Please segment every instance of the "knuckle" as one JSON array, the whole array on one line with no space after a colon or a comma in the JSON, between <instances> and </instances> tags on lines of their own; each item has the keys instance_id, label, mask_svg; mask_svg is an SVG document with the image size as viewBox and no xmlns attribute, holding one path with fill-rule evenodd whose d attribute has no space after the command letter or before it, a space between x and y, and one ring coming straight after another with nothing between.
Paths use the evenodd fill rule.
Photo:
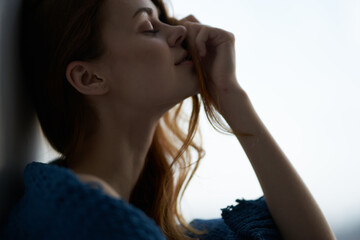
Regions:
<instances>
[{"instance_id":1,"label":"knuckle","mask_svg":"<svg viewBox=\"0 0 360 240\"><path fill-rule=\"evenodd\" d=\"M234 42L235 42L235 36L232 32L228 32L228 36L231 41Z\"/></svg>"},{"instance_id":2,"label":"knuckle","mask_svg":"<svg viewBox=\"0 0 360 240\"><path fill-rule=\"evenodd\" d=\"M199 23L199 22L196 17L192 14L191 14L187 16L186 19L192 22L196 22Z\"/></svg>"}]
</instances>

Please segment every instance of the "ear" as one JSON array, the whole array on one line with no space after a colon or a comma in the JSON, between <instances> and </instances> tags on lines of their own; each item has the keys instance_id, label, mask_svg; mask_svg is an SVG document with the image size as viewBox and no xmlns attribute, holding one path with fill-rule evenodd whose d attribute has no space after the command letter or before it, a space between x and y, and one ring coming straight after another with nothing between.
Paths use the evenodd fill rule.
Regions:
<instances>
[{"instance_id":1,"label":"ear","mask_svg":"<svg viewBox=\"0 0 360 240\"><path fill-rule=\"evenodd\" d=\"M69 82L76 90L85 95L102 95L108 92L109 88L108 83L103 77L99 76L93 72L91 67L88 63L80 61L74 61L69 63L66 69L66 77Z\"/></svg>"}]
</instances>

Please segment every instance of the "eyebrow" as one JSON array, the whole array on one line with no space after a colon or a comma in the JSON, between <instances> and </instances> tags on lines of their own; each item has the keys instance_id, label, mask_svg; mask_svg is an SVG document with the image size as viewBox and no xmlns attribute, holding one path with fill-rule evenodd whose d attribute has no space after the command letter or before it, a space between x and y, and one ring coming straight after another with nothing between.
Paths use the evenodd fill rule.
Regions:
<instances>
[{"instance_id":1,"label":"eyebrow","mask_svg":"<svg viewBox=\"0 0 360 240\"><path fill-rule=\"evenodd\" d=\"M153 9L148 7L143 7L141 8L140 8L134 13L133 18L134 18L139 14L142 12L146 12L148 15L152 16L153 14Z\"/></svg>"}]
</instances>

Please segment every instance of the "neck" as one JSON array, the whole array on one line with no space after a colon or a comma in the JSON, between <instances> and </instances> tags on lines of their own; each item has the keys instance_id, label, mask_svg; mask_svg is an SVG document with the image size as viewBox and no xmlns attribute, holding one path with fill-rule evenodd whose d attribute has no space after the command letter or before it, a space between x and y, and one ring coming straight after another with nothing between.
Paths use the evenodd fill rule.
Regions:
<instances>
[{"instance_id":1,"label":"neck","mask_svg":"<svg viewBox=\"0 0 360 240\"><path fill-rule=\"evenodd\" d=\"M111 186L125 201L129 201L131 193L140 175L144 165L147 154L150 148L158 121L151 121L143 116L135 119L129 119L125 122L114 121L110 119L104 121L97 133L87 145L87 148L78 156L73 159L69 159L68 163L68 167L73 170L76 174L89 174L101 179ZM147 122L139 122L139 120L147 119Z\"/></svg>"}]
</instances>

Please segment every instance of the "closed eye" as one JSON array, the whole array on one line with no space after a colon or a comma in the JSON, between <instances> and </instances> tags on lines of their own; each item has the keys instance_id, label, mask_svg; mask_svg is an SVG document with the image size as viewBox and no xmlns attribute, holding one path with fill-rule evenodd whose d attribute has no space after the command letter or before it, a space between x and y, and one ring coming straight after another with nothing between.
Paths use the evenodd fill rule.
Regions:
<instances>
[{"instance_id":1,"label":"closed eye","mask_svg":"<svg viewBox=\"0 0 360 240\"><path fill-rule=\"evenodd\" d=\"M150 33L155 35L160 31L156 30L147 30L149 31L144 31L144 33Z\"/></svg>"},{"instance_id":2,"label":"closed eye","mask_svg":"<svg viewBox=\"0 0 360 240\"><path fill-rule=\"evenodd\" d=\"M142 29L144 30L143 33L148 33L154 35L156 35L159 31L156 26L157 23L154 23L154 20L148 20L145 22L146 26L146 27Z\"/></svg>"}]
</instances>

